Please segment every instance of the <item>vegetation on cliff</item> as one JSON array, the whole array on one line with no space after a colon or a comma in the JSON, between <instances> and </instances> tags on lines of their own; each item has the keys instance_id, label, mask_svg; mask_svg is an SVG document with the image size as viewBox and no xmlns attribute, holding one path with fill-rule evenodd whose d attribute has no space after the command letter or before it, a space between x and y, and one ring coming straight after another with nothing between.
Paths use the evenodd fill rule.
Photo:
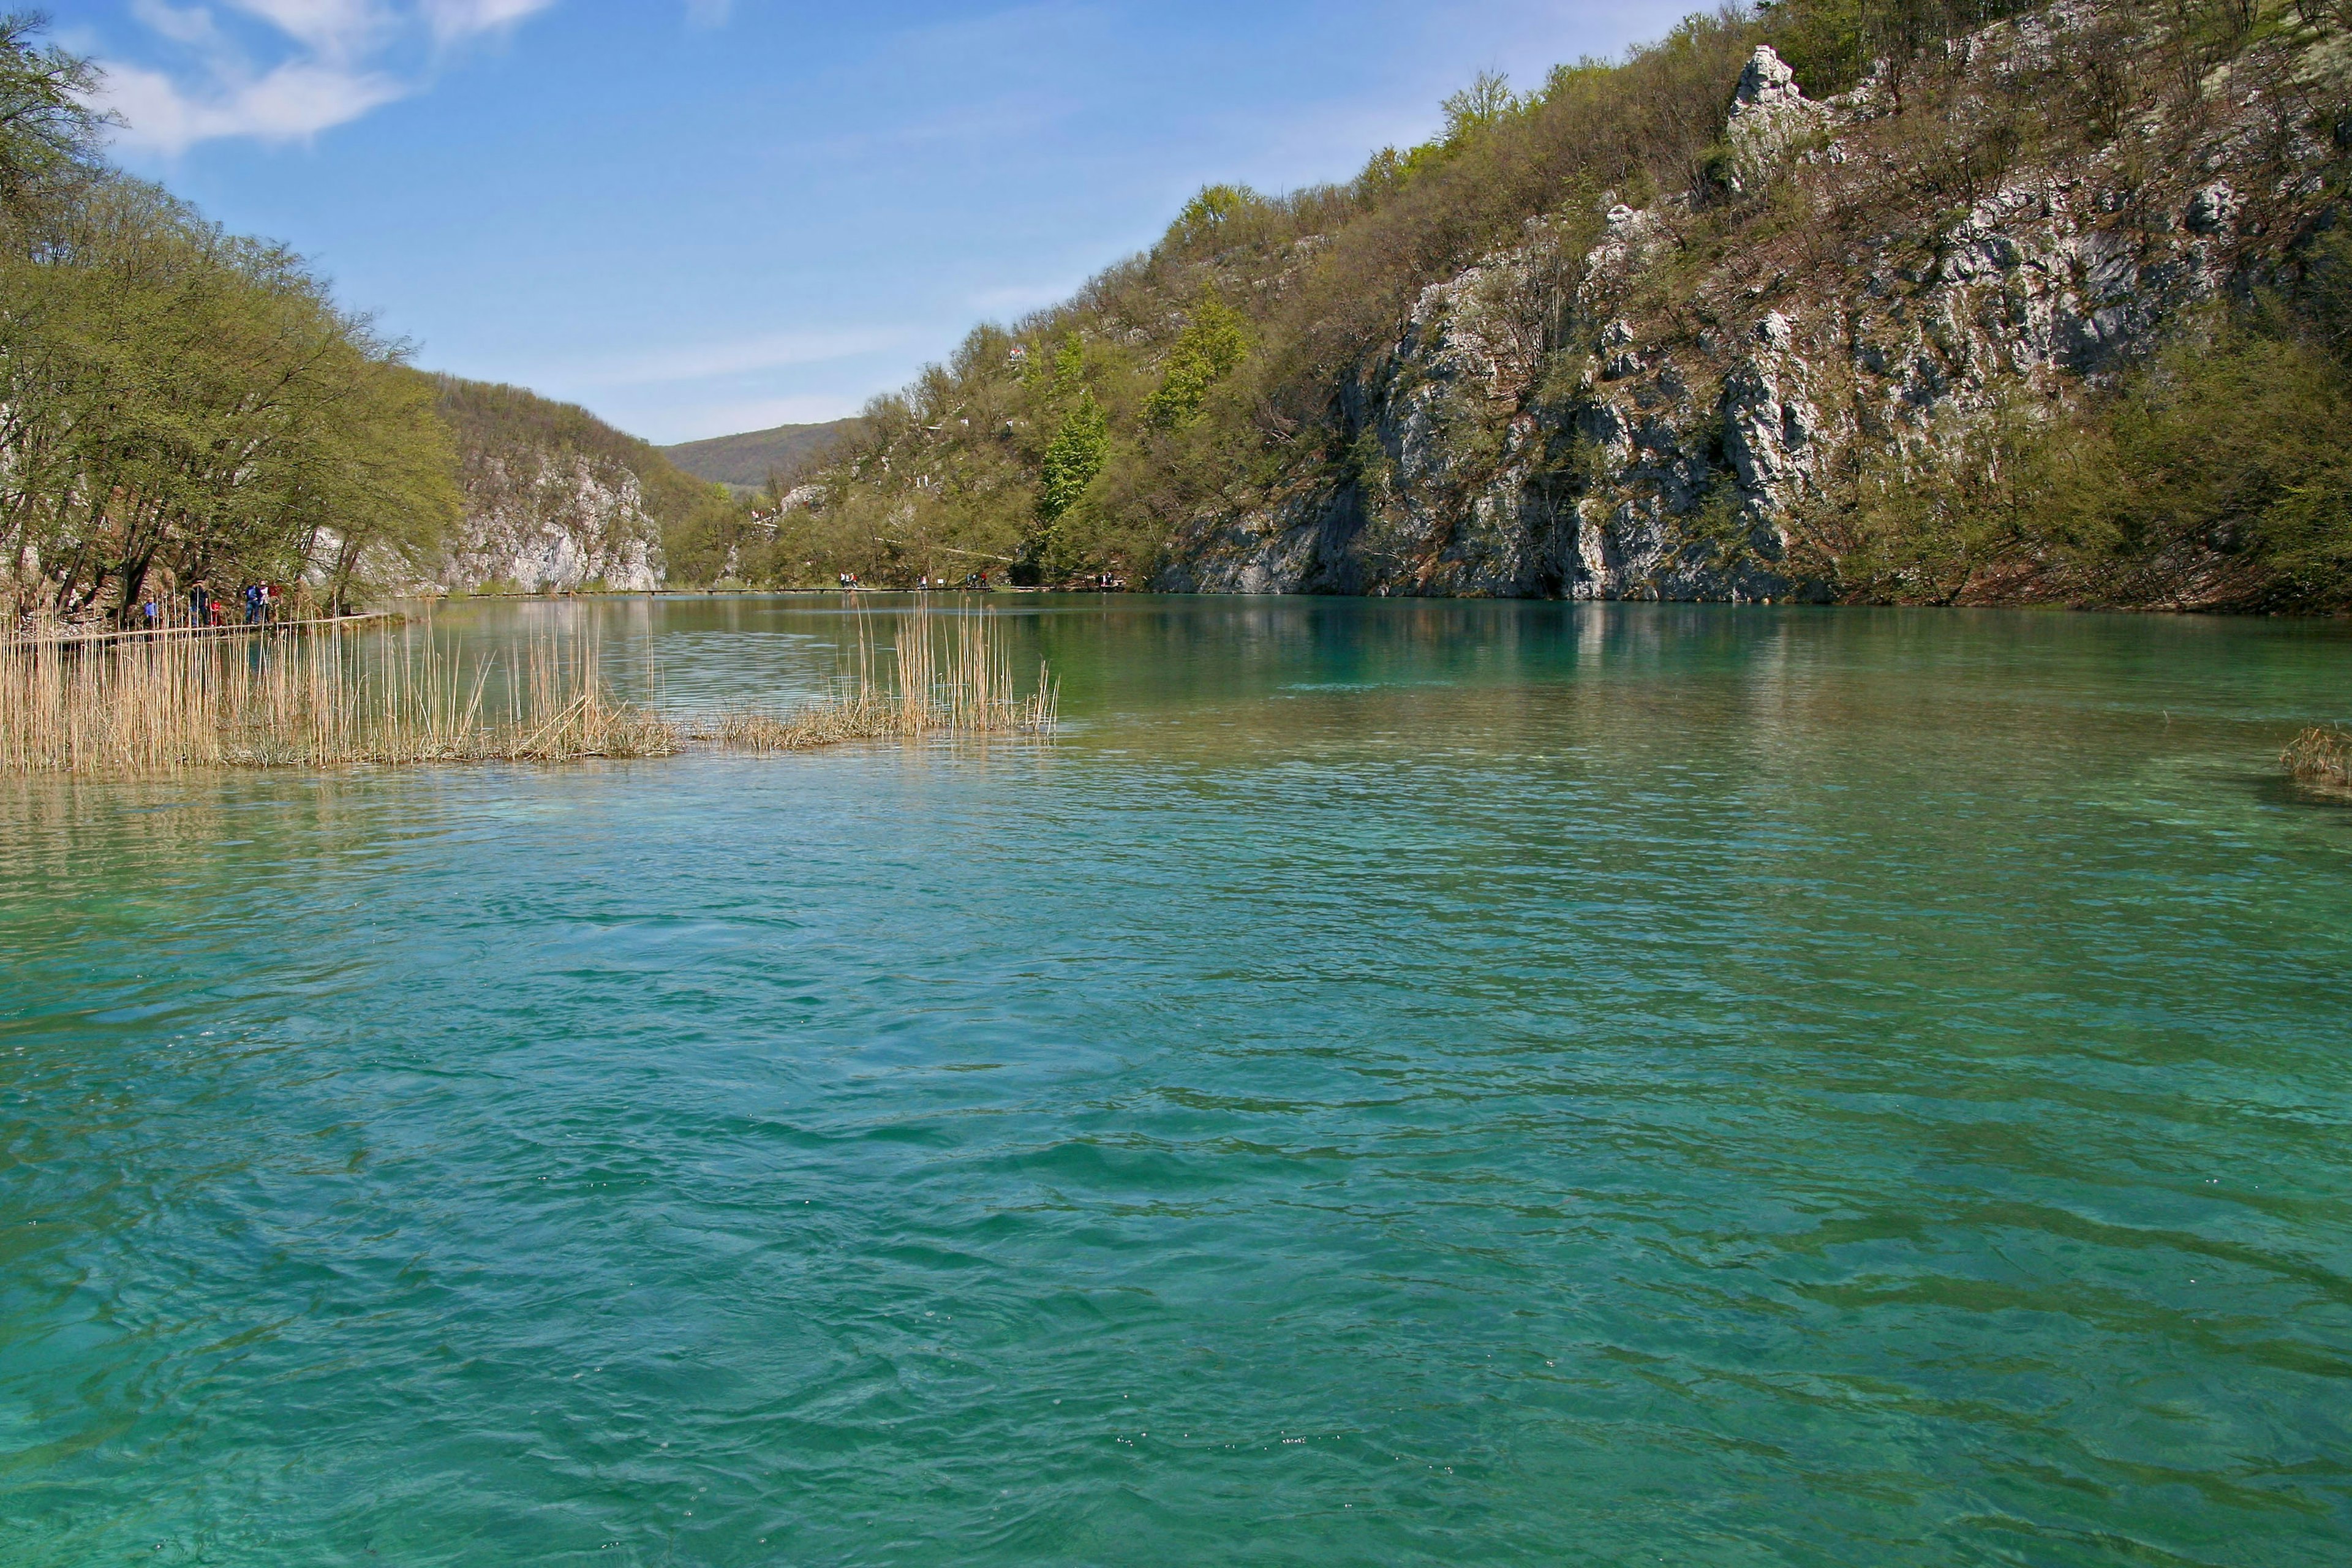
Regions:
<instances>
[{"instance_id":1,"label":"vegetation on cliff","mask_svg":"<svg viewBox=\"0 0 2352 1568\"><path fill-rule=\"evenodd\" d=\"M662 562L683 581L703 582L720 574L724 552L746 510L724 488L682 472L660 449L609 426L584 408L548 399L521 388L437 374L428 377L436 410L451 432L467 525L445 545L443 576L453 586L653 586Z\"/></svg>"},{"instance_id":2,"label":"vegetation on cliff","mask_svg":"<svg viewBox=\"0 0 2352 1568\"><path fill-rule=\"evenodd\" d=\"M1695 17L1619 63L1579 60L1525 95L1489 77L1452 100L1431 142L1377 153L1352 182L1273 197L1227 185L1203 190L1151 250L1110 268L1068 302L1006 328L984 326L904 391L884 400L738 567L755 581L823 581L843 569L879 581L999 564L1034 581L1108 569L1138 580L1255 582L1390 592L1807 593L1861 598L2336 605L2352 595L2343 414L2352 385L2341 331L2339 209L2352 109L2345 89L2345 8L2317 0L2116 0L2042 6L1988 0L1785 0ZM1911 321L1923 368L1878 370L1854 323L1908 297L1933 316L1949 258L1988 202L2046 185L2116 232L2174 233L2198 181L2212 183L2196 290L2151 262L2119 305L2080 304L2097 347L1984 366L1937 334L1999 333L1971 320ZM1842 358L1797 363L1831 431L1785 476L1731 440L1743 342L1780 310ZM1472 374L1434 371L1420 342L1433 290L1481 325ZM1734 93L1766 44L1801 83L1742 125ZM1512 571L1474 571L1479 528L1536 538ZM1288 551L1324 565L1214 577L1203 560ZM1634 525L1650 530L1647 564L1615 559ZM2017 322L2046 303L2017 296Z\"/></svg>"}]
</instances>

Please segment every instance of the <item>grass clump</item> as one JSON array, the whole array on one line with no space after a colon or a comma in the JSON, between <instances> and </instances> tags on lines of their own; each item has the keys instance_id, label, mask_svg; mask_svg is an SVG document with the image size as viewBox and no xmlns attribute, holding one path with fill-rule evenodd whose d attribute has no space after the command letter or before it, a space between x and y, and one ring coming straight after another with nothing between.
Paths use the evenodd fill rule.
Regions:
<instances>
[{"instance_id":1,"label":"grass clump","mask_svg":"<svg viewBox=\"0 0 2352 1568\"><path fill-rule=\"evenodd\" d=\"M593 640L541 641L500 668L496 658L461 666L429 636L321 630L247 643L183 634L102 640L52 636L0 641L0 775L65 774L138 779L213 768L271 768L668 756L694 741L767 753L871 738L1044 731L1055 722L1055 691L1043 671L1034 690L1016 690L1004 655L983 619L963 618L944 634L927 615L904 623L882 674L870 641L861 633L854 663L828 697L794 710L730 709L691 725L617 698L605 684Z\"/></svg>"},{"instance_id":2,"label":"grass clump","mask_svg":"<svg viewBox=\"0 0 2352 1568\"><path fill-rule=\"evenodd\" d=\"M2295 781L2336 790L2352 790L2352 731L2340 727L2310 727L2299 733L2282 753L2281 762Z\"/></svg>"},{"instance_id":3,"label":"grass clump","mask_svg":"<svg viewBox=\"0 0 2352 1568\"><path fill-rule=\"evenodd\" d=\"M729 708L692 731L694 738L761 753L808 749L856 740L937 734L1038 733L1054 728L1058 692L1042 667L1034 690L1017 690L1005 656L982 619L961 618L944 634L923 614L904 622L892 651L889 675L878 674L872 645L861 636L855 664L829 696L793 710Z\"/></svg>"},{"instance_id":4,"label":"grass clump","mask_svg":"<svg viewBox=\"0 0 2352 1568\"><path fill-rule=\"evenodd\" d=\"M679 747L677 730L649 711L614 699L601 681L593 648L540 644L517 661L499 712L486 703L494 664L462 669L425 639L320 632L254 646L198 637L138 638L106 645L39 638L0 643L0 773L139 777L218 767L301 767L667 755Z\"/></svg>"}]
</instances>

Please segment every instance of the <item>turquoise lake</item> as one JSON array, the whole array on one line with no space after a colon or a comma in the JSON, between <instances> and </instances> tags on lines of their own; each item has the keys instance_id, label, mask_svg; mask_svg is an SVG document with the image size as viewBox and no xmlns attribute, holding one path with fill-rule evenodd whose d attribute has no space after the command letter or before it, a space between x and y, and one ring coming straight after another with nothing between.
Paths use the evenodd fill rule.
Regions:
<instances>
[{"instance_id":1,"label":"turquoise lake","mask_svg":"<svg viewBox=\"0 0 2352 1568\"><path fill-rule=\"evenodd\" d=\"M2107 1564L2304 1568L2352 1556L2352 807L2298 794L2274 759L2301 724L2352 718L2352 627L2273 620L1716 606L999 596L939 603L993 616L1019 669L1051 662L1065 721L1055 736L625 762L0 786L0 1563L415 1564ZM819 690L862 624L885 645L906 599L814 596L459 605L432 632L465 653L593 627L620 682L679 709Z\"/></svg>"}]
</instances>

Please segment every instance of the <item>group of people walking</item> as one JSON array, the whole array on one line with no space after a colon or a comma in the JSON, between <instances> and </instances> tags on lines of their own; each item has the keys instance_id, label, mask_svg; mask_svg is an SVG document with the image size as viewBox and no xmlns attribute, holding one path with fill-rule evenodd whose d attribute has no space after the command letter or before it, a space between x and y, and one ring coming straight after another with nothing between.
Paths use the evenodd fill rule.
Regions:
<instances>
[{"instance_id":1,"label":"group of people walking","mask_svg":"<svg viewBox=\"0 0 2352 1568\"><path fill-rule=\"evenodd\" d=\"M281 618L288 595L282 584L264 581L247 584L240 591L242 625L256 626L270 624ZM214 593L209 584L199 583L190 586L187 595L187 625L198 627L240 625L239 610ZM159 629L167 623L166 600L152 596L139 606L145 629Z\"/></svg>"}]
</instances>

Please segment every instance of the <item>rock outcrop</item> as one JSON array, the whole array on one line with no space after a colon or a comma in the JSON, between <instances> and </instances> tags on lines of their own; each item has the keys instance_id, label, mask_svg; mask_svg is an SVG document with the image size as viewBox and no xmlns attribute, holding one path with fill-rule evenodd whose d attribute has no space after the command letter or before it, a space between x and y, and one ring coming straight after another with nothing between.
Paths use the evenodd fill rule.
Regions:
<instances>
[{"instance_id":1,"label":"rock outcrop","mask_svg":"<svg viewBox=\"0 0 2352 1568\"><path fill-rule=\"evenodd\" d=\"M593 586L614 591L650 592L662 584L657 523L647 510L637 477L618 464L601 464L578 452L527 449L471 453L460 470L466 511L461 531L437 574L443 587L469 589L498 583L530 592L567 592Z\"/></svg>"},{"instance_id":2,"label":"rock outcrop","mask_svg":"<svg viewBox=\"0 0 2352 1568\"><path fill-rule=\"evenodd\" d=\"M464 516L432 574L443 589L473 589L494 585L531 592L651 591L664 584L663 513L705 487L679 473L653 447L605 425L583 409L539 397L521 389L436 376L439 406L455 443Z\"/></svg>"},{"instance_id":3,"label":"rock outcrop","mask_svg":"<svg viewBox=\"0 0 2352 1568\"><path fill-rule=\"evenodd\" d=\"M2330 186L2346 174L2345 147L2277 110L2283 89L2345 67L2326 47L2210 83L2200 124L2135 123L1980 180L1963 203L1920 195L1925 180L1881 78L1828 102L1810 100L1772 50L1758 48L1730 105L1716 184L1636 208L1614 199L1533 219L1517 242L1423 293L1395 346L1342 395L1361 435L1351 464L1304 472L1268 501L1197 518L1179 534L1160 585L1178 590L1519 596L1720 598L1803 595L1810 585L1788 563L1791 526L1861 447L1941 442L2021 388L2050 396L2109 383L2204 301L2260 288L2329 216ZM2018 20L1962 43L1989 82L2075 47L2060 11ZM1840 223L1790 222L1789 212L1840 215Z\"/></svg>"}]
</instances>

